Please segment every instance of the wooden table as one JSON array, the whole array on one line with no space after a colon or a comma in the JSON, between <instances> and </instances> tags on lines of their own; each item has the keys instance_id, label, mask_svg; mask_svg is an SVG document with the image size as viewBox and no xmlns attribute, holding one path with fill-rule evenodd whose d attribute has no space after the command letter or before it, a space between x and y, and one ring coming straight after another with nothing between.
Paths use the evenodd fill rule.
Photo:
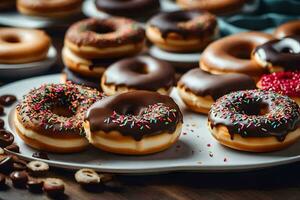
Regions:
<instances>
[{"instance_id":1,"label":"wooden table","mask_svg":"<svg viewBox=\"0 0 300 200\"><path fill-rule=\"evenodd\" d=\"M74 181L74 172L67 171L60 169L52 169L50 177L58 177L63 179L66 183L66 195L61 199L76 199L80 200L87 199L99 200L103 199L116 200L123 200L127 199L140 200L186 200L190 199L197 200L233 200L237 199L250 200L277 200L296 200L300 199L300 163L296 163L290 165L249 172L223 173L175 173L160 175L134 176L122 175L118 175L113 183L105 187L99 185L98 192L90 192L83 189ZM20 199L24 200L49 199L44 195L37 195L29 193L27 190L16 189L10 186L6 191L0 191L0 199L18 200ZM58 34L57 31L52 36L53 42L59 52L63 44L64 31ZM63 67L60 57L57 63L48 73L55 73L60 72ZM7 80L10 82L15 80Z\"/></svg>"}]
</instances>

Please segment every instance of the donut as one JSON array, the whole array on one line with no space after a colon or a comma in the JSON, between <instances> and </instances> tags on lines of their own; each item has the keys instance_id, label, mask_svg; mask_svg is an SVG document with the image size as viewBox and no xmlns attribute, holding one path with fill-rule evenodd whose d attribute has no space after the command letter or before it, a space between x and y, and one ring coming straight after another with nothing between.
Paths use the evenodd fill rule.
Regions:
<instances>
[{"instance_id":1,"label":"donut","mask_svg":"<svg viewBox=\"0 0 300 200\"><path fill-rule=\"evenodd\" d=\"M300 71L296 71L294 72L278 72L262 76L260 80L257 84L257 87L263 90L266 90L275 92L284 95L288 96L298 103L299 106L300 104Z\"/></svg>"},{"instance_id":2,"label":"donut","mask_svg":"<svg viewBox=\"0 0 300 200\"><path fill-rule=\"evenodd\" d=\"M263 68L267 69L271 72L283 71L296 70L300 70L300 35L296 36L290 36L280 39L275 39L256 47L252 55L253 59Z\"/></svg>"},{"instance_id":3,"label":"donut","mask_svg":"<svg viewBox=\"0 0 300 200\"><path fill-rule=\"evenodd\" d=\"M97 90L101 90L100 83L100 76L98 77L94 77L82 76L82 75L75 72L67 68L65 68L62 73L62 78L61 76L62 83L65 83L70 82L76 84L85 86L97 89Z\"/></svg>"},{"instance_id":4,"label":"donut","mask_svg":"<svg viewBox=\"0 0 300 200\"><path fill-rule=\"evenodd\" d=\"M101 79L101 87L106 95L113 95L119 93L127 92L133 90L145 90L156 91L160 93L165 95L169 94L174 84L175 80L175 72L172 66L167 63L153 58L148 56L139 56L121 60L115 63L108 68L105 72Z\"/></svg>"},{"instance_id":5,"label":"donut","mask_svg":"<svg viewBox=\"0 0 300 200\"><path fill-rule=\"evenodd\" d=\"M111 18L99 19L95 19L93 18L82 20L72 25L68 30L65 37L65 46L69 48L73 52L81 57L86 58L92 59L97 58L113 58L132 55L138 53L143 49L144 45L145 35L144 30L140 27L138 23L130 19L117 17L109 17Z\"/></svg>"},{"instance_id":6,"label":"donut","mask_svg":"<svg viewBox=\"0 0 300 200\"><path fill-rule=\"evenodd\" d=\"M73 71L82 76L94 78L94 79L97 78L101 77L104 72L108 66L109 66L113 63L119 60L119 59L114 58L110 58L90 59L84 58L77 55L73 52L67 47L63 47L62 54L62 58L64 65L72 71Z\"/></svg>"},{"instance_id":7,"label":"donut","mask_svg":"<svg viewBox=\"0 0 300 200\"><path fill-rule=\"evenodd\" d=\"M159 10L160 6L159 0L125 0L127 1L121 0L95 0L95 4L98 10L108 13L112 15L122 16L129 17L140 17L142 12L143 17L144 15L150 15Z\"/></svg>"},{"instance_id":8,"label":"donut","mask_svg":"<svg viewBox=\"0 0 300 200\"><path fill-rule=\"evenodd\" d=\"M152 42L158 47L164 50L174 52L191 52L201 50L205 48L211 41L215 39L218 33L216 17L213 15L206 12L194 11L174 11L172 12L164 12L156 15L150 19L146 26L146 35L148 39Z\"/></svg>"},{"instance_id":9,"label":"donut","mask_svg":"<svg viewBox=\"0 0 300 200\"><path fill-rule=\"evenodd\" d=\"M81 12L81 8L82 0L46 0L48 1L42 0L17 0L17 8L19 12L25 15L54 18L60 18L72 16Z\"/></svg>"},{"instance_id":10,"label":"donut","mask_svg":"<svg viewBox=\"0 0 300 200\"><path fill-rule=\"evenodd\" d=\"M289 36L296 35L300 35L300 20L294 20L283 24L276 28L274 32L274 36L279 39Z\"/></svg>"},{"instance_id":11,"label":"donut","mask_svg":"<svg viewBox=\"0 0 300 200\"><path fill-rule=\"evenodd\" d=\"M300 109L296 102L291 99L290 98L271 91L257 90L249 90L245 91L232 92L218 99L212 106L208 116L208 127L214 137L223 145L237 150L253 152L268 152L282 149L296 142L300 137Z\"/></svg>"},{"instance_id":12,"label":"donut","mask_svg":"<svg viewBox=\"0 0 300 200\"><path fill-rule=\"evenodd\" d=\"M209 112L211 105L220 97L228 93L235 91L250 89L255 89L255 83L253 79L249 76L244 74L228 74L218 75L210 74L204 71L199 68L196 68L189 71L183 75L177 84L177 90L179 95L183 101L191 110L205 114Z\"/></svg>"},{"instance_id":13,"label":"donut","mask_svg":"<svg viewBox=\"0 0 300 200\"><path fill-rule=\"evenodd\" d=\"M185 9L194 9L208 11L212 13L219 14L228 14L242 9L243 6L246 2L246 0L176 0L176 3L181 7Z\"/></svg>"},{"instance_id":14,"label":"donut","mask_svg":"<svg viewBox=\"0 0 300 200\"><path fill-rule=\"evenodd\" d=\"M9 64L13 64L28 63L38 61L45 59L48 53L51 43L49 36L47 36L45 32L39 30L16 28L0 28L0 63Z\"/></svg>"},{"instance_id":15,"label":"donut","mask_svg":"<svg viewBox=\"0 0 300 200\"><path fill-rule=\"evenodd\" d=\"M155 153L167 149L177 141L180 135L183 121L181 112L178 106L171 97L154 92L137 90L108 97L97 102L91 106L86 115L84 125L86 136L91 144L100 149L110 152L120 154L141 155Z\"/></svg>"},{"instance_id":16,"label":"donut","mask_svg":"<svg viewBox=\"0 0 300 200\"><path fill-rule=\"evenodd\" d=\"M97 91L87 87L73 84L46 84L32 90L24 96L22 101L17 105L14 120L15 129L21 139L28 145L36 149L49 152L62 153L69 153L81 151L88 145L88 141L84 138L85 132L82 126L85 113L92 104L103 97L103 95Z\"/></svg>"},{"instance_id":17,"label":"donut","mask_svg":"<svg viewBox=\"0 0 300 200\"><path fill-rule=\"evenodd\" d=\"M267 70L258 65L255 61L251 59L251 53L255 47L260 45L272 39L272 36L268 34L259 32L245 32L232 35L228 36L218 40L210 44L204 51L200 59L200 65L201 69L210 73L216 74L235 73L241 73L249 75L257 80L262 74L266 73Z\"/></svg>"}]
</instances>

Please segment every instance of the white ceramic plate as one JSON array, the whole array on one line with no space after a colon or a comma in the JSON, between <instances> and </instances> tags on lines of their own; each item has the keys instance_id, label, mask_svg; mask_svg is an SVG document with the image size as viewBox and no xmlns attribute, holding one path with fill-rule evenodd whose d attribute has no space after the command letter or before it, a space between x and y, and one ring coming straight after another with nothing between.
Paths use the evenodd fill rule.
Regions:
<instances>
[{"instance_id":1,"label":"white ceramic plate","mask_svg":"<svg viewBox=\"0 0 300 200\"><path fill-rule=\"evenodd\" d=\"M284 150L271 153L248 153L232 150L218 144L208 131L206 125L206 116L192 113L186 110L182 103L178 97L175 89L172 95L182 109L184 116L184 125L183 132L178 142L173 147L163 152L146 156L122 156L103 152L92 147L84 152L66 155L53 154L49 154L50 160L46 161L51 165L71 169L76 169L86 167L95 169L100 171L118 173L152 173L174 171L182 171L186 170L193 171L234 171L247 170L273 166L293 162L300 160L300 142ZM9 84L0 89L0 95L5 94L15 94L19 99L33 87L37 87L44 83L59 82L60 75L48 75L24 80ZM20 147L22 156L27 159L32 159L31 155L36 151L24 144L16 134L15 141ZM15 105L5 109L6 115L3 119L5 120L6 128L13 132L15 131L11 121L13 110Z\"/></svg>"},{"instance_id":2,"label":"white ceramic plate","mask_svg":"<svg viewBox=\"0 0 300 200\"><path fill-rule=\"evenodd\" d=\"M201 55L201 52L189 53L177 53L164 51L154 45L149 48L149 54L154 57L159 59L172 62L185 63L198 63Z\"/></svg>"},{"instance_id":3,"label":"white ceramic plate","mask_svg":"<svg viewBox=\"0 0 300 200\"><path fill-rule=\"evenodd\" d=\"M61 20L63 19L53 19L40 17L30 16L23 15L16 11L11 11L9 12L0 12L0 24L6 26L16 27L25 28L31 28L38 29L52 27L67 27L70 23L74 22L74 17L72 18Z\"/></svg>"},{"instance_id":4,"label":"white ceramic plate","mask_svg":"<svg viewBox=\"0 0 300 200\"><path fill-rule=\"evenodd\" d=\"M52 46L51 46L48 52L47 58L44 60L36 62L31 63L19 64L0 64L0 78L8 78L12 79L13 78L17 78L26 77L39 74L47 70L56 62L57 58L57 53L56 49Z\"/></svg>"}]
</instances>

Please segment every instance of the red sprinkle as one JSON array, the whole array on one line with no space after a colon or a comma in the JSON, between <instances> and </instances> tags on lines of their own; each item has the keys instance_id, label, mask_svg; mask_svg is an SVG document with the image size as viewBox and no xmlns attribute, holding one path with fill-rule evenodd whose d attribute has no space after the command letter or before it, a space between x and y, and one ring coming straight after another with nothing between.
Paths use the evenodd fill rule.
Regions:
<instances>
[{"instance_id":1,"label":"red sprinkle","mask_svg":"<svg viewBox=\"0 0 300 200\"><path fill-rule=\"evenodd\" d=\"M260 81L262 89L265 90L273 91L281 94L293 97L300 97L300 71L295 71L297 72L277 72L263 76Z\"/></svg>"}]
</instances>

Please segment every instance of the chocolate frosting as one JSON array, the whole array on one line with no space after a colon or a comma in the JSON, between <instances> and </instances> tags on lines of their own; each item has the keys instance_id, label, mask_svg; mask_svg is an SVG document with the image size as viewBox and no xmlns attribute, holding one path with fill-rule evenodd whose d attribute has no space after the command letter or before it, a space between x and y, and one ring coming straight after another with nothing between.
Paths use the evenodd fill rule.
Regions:
<instances>
[{"instance_id":1,"label":"chocolate frosting","mask_svg":"<svg viewBox=\"0 0 300 200\"><path fill-rule=\"evenodd\" d=\"M266 43L262 45L257 47L254 52L261 59L268 62L273 66L277 66L285 68L287 70L300 70L300 36L294 36L286 37L282 39L278 40L273 40Z\"/></svg>"},{"instance_id":2,"label":"chocolate frosting","mask_svg":"<svg viewBox=\"0 0 300 200\"><path fill-rule=\"evenodd\" d=\"M233 74L235 73L230 74L218 75L210 74L204 71L199 68L196 68L189 71L182 76L178 84L180 86L186 87L187 89L200 96L204 96L208 95L213 97L214 101L215 100L224 95L231 92L236 91L250 89L254 89L256 88L254 80L250 76L242 74Z\"/></svg>"},{"instance_id":3,"label":"chocolate frosting","mask_svg":"<svg viewBox=\"0 0 300 200\"><path fill-rule=\"evenodd\" d=\"M167 37L169 33L176 33L185 38L190 37L201 37L206 35L210 36L214 34L217 23L215 16L206 12L194 11L176 11L172 12L164 12L157 15L151 18L148 25L158 28L161 33L163 38Z\"/></svg>"},{"instance_id":4,"label":"chocolate frosting","mask_svg":"<svg viewBox=\"0 0 300 200\"><path fill-rule=\"evenodd\" d=\"M136 43L143 42L145 38L145 33L142 27L136 22L130 19L118 17L111 17L109 18L101 19L97 19L93 18L82 20L72 25L67 31L65 39L79 46L92 46L100 48L101 47L107 48L108 47L113 47L120 46L126 44Z\"/></svg>"},{"instance_id":5,"label":"chocolate frosting","mask_svg":"<svg viewBox=\"0 0 300 200\"><path fill-rule=\"evenodd\" d=\"M112 84L119 86L126 86L132 88L144 90L150 90L155 91L161 88L169 88L173 86L175 81L175 72L172 66L167 63L163 61L158 60L148 56L139 56L137 57L129 58L121 60L115 63L109 67L106 71L104 75L105 79L105 84L111 85Z\"/></svg>"},{"instance_id":6,"label":"chocolate frosting","mask_svg":"<svg viewBox=\"0 0 300 200\"><path fill-rule=\"evenodd\" d=\"M90 77L86 77L79 74L70 70L71 69L65 68L63 71L63 72L66 76L66 80L79 85L82 85L94 88L97 88L99 90L101 89L100 84L100 77L98 78Z\"/></svg>"},{"instance_id":7,"label":"chocolate frosting","mask_svg":"<svg viewBox=\"0 0 300 200\"><path fill-rule=\"evenodd\" d=\"M141 140L144 135L157 134L167 131L172 133L176 130L177 124L183 121L181 112L178 106L171 97L154 92L144 91L133 91L130 92L108 97L97 102L91 106L86 115L86 119L90 124L91 132L99 131L103 131L107 132L112 131L118 131L122 134L131 136L136 140Z\"/></svg>"},{"instance_id":8,"label":"chocolate frosting","mask_svg":"<svg viewBox=\"0 0 300 200\"><path fill-rule=\"evenodd\" d=\"M140 16L141 13L145 14L146 13L156 10L158 10L160 6L159 0L109 0L96 0L95 2L97 9L101 10L110 14L122 16Z\"/></svg>"},{"instance_id":9,"label":"chocolate frosting","mask_svg":"<svg viewBox=\"0 0 300 200\"><path fill-rule=\"evenodd\" d=\"M212 106L208 116L208 119L212 128L222 124L227 127L232 139L234 139L234 134L239 134L243 137L268 137L272 136L276 137L279 141L283 141L288 133L300 127L300 109L296 102L288 97L269 91L253 90L234 92L224 96L219 99Z\"/></svg>"}]
</instances>

